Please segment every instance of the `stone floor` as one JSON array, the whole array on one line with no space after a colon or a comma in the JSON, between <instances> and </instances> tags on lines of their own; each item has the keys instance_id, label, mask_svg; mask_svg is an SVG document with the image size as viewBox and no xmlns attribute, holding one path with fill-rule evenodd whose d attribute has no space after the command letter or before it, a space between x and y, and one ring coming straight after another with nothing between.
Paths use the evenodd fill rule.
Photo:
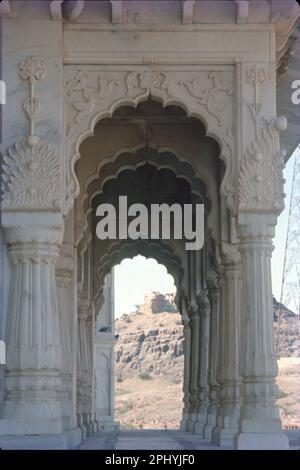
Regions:
<instances>
[{"instance_id":1,"label":"stone floor","mask_svg":"<svg viewBox=\"0 0 300 470\"><path fill-rule=\"evenodd\" d=\"M190 433L186 433L174 430L122 430L114 433L106 434L100 432L88 438L79 448L81 450L163 450L220 450L220 448L206 441L201 439L197 436Z\"/></svg>"},{"instance_id":2,"label":"stone floor","mask_svg":"<svg viewBox=\"0 0 300 470\"><path fill-rule=\"evenodd\" d=\"M84 443L79 446L79 450L225 450L230 448L221 448L216 446L205 440L199 438L199 436L174 430L122 430L112 433L107 433L99 432L87 439ZM287 431L286 433L289 437L291 449L300 450L300 431Z\"/></svg>"}]
</instances>

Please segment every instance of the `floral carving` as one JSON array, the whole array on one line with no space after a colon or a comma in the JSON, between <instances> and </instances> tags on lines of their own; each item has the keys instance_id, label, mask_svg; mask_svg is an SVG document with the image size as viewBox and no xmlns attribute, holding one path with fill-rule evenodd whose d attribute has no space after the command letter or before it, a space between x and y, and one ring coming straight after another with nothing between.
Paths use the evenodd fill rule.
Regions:
<instances>
[{"instance_id":1,"label":"floral carving","mask_svg":"<svg viewBox=\"0 0 300 470\"><path fill-rule=\"evenodd\" d=\"M67 84L67 93L70 95L75 92L81 92L72 103L73 108L77 111L75 118L75 122L79 124L85 116L89 115L102 100L112 93L114 87L119 85L118 81L105 79L103 76L99 76L96 87L89 84L89 73L85 71L78 71L73 79L70 80Z\"/></svg>"},{"instance_id":2,"label":"floral carving","mask_svg":"<svg viewBox=\"0 0 300 470\"><path fill-rule=\"evenodd\" d=\"M126 81L127 90L126 94L129 95L133 94L135 89L143 89L149 91L157 90L168 93L166 95L170 95L169 91L171 87L170 79L165 73L153 70L145 70L141 72L135 71L129 72Z\"/></svg>"},{"instance_id":3,"label":"floral carving","mask_svg":"<svg viewBox=\"0 0 300 470\"><path fill-rule=\"evenodd\" d=\"M4 188L2 200L2 207L11 210L59 210L61 202L61 167L60 158L57 154L54 148L34 134L34 122L37 117L40 106L40 102L34 95L34 86L35 82L44 78L45 74L44 60L28 57L19 66L21 79L29 81L29 96L22 105L30 124L28 135L25 139L8 150L8 154L4 158L2 179L4 184Z\"/></svg>"},{"instance_id":4,"label":"floral carving","mask_svg":"<svg viewBox=\"0 0 300 470\"><path fill-rule=\"evenodd\" d=\"M257 139L250 144L242 160L241 165L239 183L239 207L241 212L253 212L257 211L261 212L280 213L284 207L283 202L283 184L282 171L284 167L284 160L285 152L280 150L279 132L285 129L287 120L283 117L278 117L271 125L262 129Z\"/></svg>"},{"instance_id":5,"label":"floral carving","mask_svg":"<svg viewBox=\"0 0 300 470\"><path fill-rule=\"evenodd\" d=\"M45 65L43 60L29 57L19 64L20 76L23 80L28 80L30 89L29 97L24 101L23 106L24 111L30 123L30 136L34 135L34 124L39 112L40 108L40 102L38 98L34 96L34 86L35 82L44 79L45 75Z\"/></svg>"},{"instance_id":6,"label":"floral carving","mask_svg":"<svg viewBox=\"0 0 300 470\"><path fill-rule=\"evenodd\" d=\"M253 86L254 90L254 103L248 105L249 110L252 116L255 126L256 137L258 137L260 126L261 115L262 109L262 104L259 100L259 88L262 83L266 80L266 74L263 68L259 68L255 63L251 68L247 70L246 75L246 79L247 83Z\"/></svg>"},{"instance_id":7,"label":"floral carving","mask_svg":"<svg viewBox=\"0 0 300 470\"><path fill-rule=\"evenodd\" d=\"M60 159L53 148L47 143L36 137L30 137L17 144L8 151L8 155L4 157L3 171L4 193L2 206L11 210L18 210L22 209L31 210L60 209L60 203L61 178L60 163Z\"/></svg>"},{"instance_id":8,"label":"floral carving","mask_svg":"<svg viewBox=\"0 0 300 470\"><path fill-rule=\"evenodd\" d=\"M41 59L34 58L30 57L28 57L19 65L20 75L23 80L29 80L30 83L33 83L34 81L43 79L45 76L45 65L43 60Z\"/></svg>"},{"instance_id":9,"label":"floral carving","mask_svg":"<svg viewBox=\"0 0 300 470\"><path fill-rule=\"evenodd\" d=\"M196 78L191 81L180 81L179 84L184 85L190 94L199 100L199 103L205 106L208 112L217 119L218 125L223 127L225 124L225 120L222 115L230 104L233 93L232 84L225 79L222 71L212 71L207 74L212 83L210 87L203 90L203 78Z\"/></svg>"},{"instance_id":10,"label":"floral carving","mask_svg":"<svg viewBox=\"0 0 300 470\"><path fill-rule=\"evenodd\" d=\"M23 102L23 108L30 123L30 129L27 137L8 150L8 154L4 157L3 168L3 176L4 190L2 200L2 206L10 210L59 210L61 202L61 167L60 158L57 154L54 148L34 134L34 123L37 117L40 106L40 100L34 96L34 85L36 81L41 80L45 77L45 68L44 61L33 57L27 57L19 66L21 79L29 81L29 97Z\"/></svg>"}]
</instances>

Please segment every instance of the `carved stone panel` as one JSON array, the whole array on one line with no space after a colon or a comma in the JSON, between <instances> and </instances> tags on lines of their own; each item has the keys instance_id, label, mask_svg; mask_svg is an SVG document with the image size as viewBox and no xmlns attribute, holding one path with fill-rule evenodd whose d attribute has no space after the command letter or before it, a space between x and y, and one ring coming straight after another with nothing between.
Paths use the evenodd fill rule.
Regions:
<instances>
[{"instance_id":1,"label":"carved stone panel","mask_svg":"<svg viewBox=\"0 0 300 470\"><path fill-rule=\"evenodd\" d=\"M150 97L161 102L163 106L174 105L182 107L188 116L198 117L206 127L207 134L215 139L220 147L220 158L225 162L225 175L222 182L221 190L227 201L229 209L234 210L235 204L234 190L236 178L235 173L237 166L234 160L236 157L234 131L234 70L232 66L221 66L212 70L203 66L196 66L192 69L182 66L179 70L171 66L160 67L155 65L143 66L111 68L97 66L83 66L79 69L73 66L66 66L66 90L67 140L66 197L65 208L67 212L72 206L74 199L79 195L79 187L74 168L76 160L80 158L80 145L86 137L92 135L97 122L112 115L117 108L129 105L135 107L141 102Z\"/></svg>"}]
</instances>

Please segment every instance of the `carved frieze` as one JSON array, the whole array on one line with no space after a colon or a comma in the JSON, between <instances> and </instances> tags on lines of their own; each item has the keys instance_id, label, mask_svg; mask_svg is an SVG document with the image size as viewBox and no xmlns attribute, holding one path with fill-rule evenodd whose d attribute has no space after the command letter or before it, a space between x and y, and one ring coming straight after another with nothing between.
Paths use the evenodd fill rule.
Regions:
<instances>
[{"instance_id":1,"label":"carved frieze","mask_svg":"<svg viewBox=\"0 0 300 470\"><path fill-rule=\"evenodd\" d=\"M149 65L132 69L124 68L117 70L113 67L109 69L100 67L88 68L84 66L77 70L71 67L67 74L68 79L66 83L67 91L67 159L66 182L66 212L72 207L74 199L79 193L79 186L74 170L75 162L80 156L79 147L85 136L92 135L96 122L103 117L111 116L116 109L124 104L135 106L141 101L151 96L162 102L163 106L176 103L184 108L188 115L198 115L205 125L207 130L207 134L213 137L218 141L221 151L220 158L225 162L226 170L221 187L230 208L234 207L235 170L237 165L232 161L235 157L233 119L234 107L233 103L234 73L229 67L218 70L197 69L193 70L172 70Z\"/></svg>"},{"instance_id":2,"label":"carved frieze","mask_svg":"<svg viewBox=\"0 0 300 470\"><path fill-rule=\"evenodd\" d=\"M112 93L114 87L119 85L118 81L107 79L102 75L99 76L95 85L91 85L90 80L90 74L85 71L78 71L73 79L70 80L67 84L67 93L70 97L75 92L80 92L76 94L75 100L71 99L71 105L76 111L74 120L76 124L80 124L84 117L90 114L101 102L105 98Z\"/></svg>"},{"instance_id":3,"label":"carved frieze","mask_svg":"<svg viewBox=\"0 0 300 470\"><path fill-rule=\"evenodd\" d=\"M141 72L137 71L129 72L126 78L126 85L127 89L126 94L128 95L132 95L136 89L145 91L150 92L154 90L158 90L164 92L171 97L171 79L166 73L154 70L145 70Z\"/></svg>"},{"instance_id":4,"label":"carved frieze","mask_svg":"<svg viewBox=\"0 0 300 470\"><path fill-rule=\"evenodd\" d=\"M196 78L190 81L181 81L180 84L185 86L191 95L196 98L200 104L205 106L207 110L217 121L219 126L223 127L225 123L224 113L231 103L231 98L233 94L233 83L231 83L226 80L222 71L212 71L208 73L208 78L210 79L211 83L210 87L203 89L203 77Z\"/></svg>"}]
</instances>

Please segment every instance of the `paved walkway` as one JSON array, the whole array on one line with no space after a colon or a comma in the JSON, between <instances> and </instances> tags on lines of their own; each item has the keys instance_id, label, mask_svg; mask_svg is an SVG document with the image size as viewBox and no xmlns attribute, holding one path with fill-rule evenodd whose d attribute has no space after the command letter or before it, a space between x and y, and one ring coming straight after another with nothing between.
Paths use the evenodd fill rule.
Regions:
<instances>
[{"instance_id":1,"label":"paved walkway","mask_svg":"<svg viewBox=\"0 0 300 470\"><path fill-rule=\"evenodd\" d=\"M79 446L79 450L225 450L229 448L215 446L209 442L191 433L186 433L174 430L119 430L113 433L107 433L99 432L88 438L84 443ZM286 431L287 436L289 437L291 450L300 450L300 429L293 431Z\"/></svg>"},{"instance_id":2,"label":"paved walkway","mask_svg":"<svg viewBox=\"0 0 300 470\"><path fill-rule=\"evenodd\" d=\"M88 438L84 443L79 446L79 450L220 450L220 447L214 445L206 441L191 433L186 433L174 430L133 430L127 431L123 430L108 434L99 432Z\"/></svg>"}]
</instances>

